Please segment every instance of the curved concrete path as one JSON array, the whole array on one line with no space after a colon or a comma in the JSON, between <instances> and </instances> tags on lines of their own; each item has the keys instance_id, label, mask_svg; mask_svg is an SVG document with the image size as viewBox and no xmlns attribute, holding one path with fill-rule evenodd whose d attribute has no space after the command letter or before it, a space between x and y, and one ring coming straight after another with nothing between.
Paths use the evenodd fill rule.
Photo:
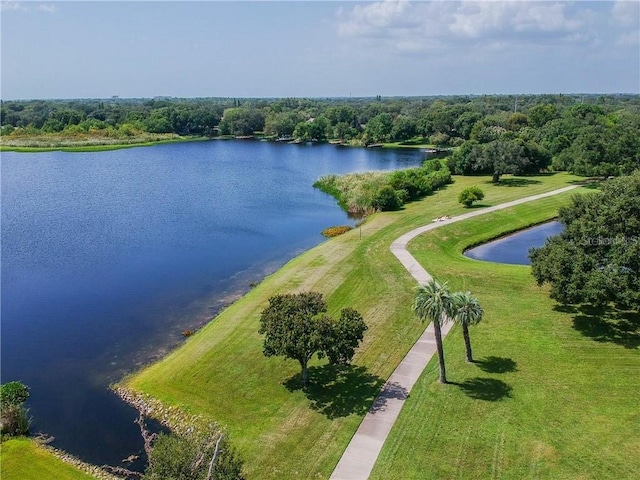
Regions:
<instances>
[{"instance_id":1,"label":"curved concrete path","mask_svg":"<svg viewBox=\"0 0 640 480\"><path fill-rule=\"evenodd\" d=\"M436 347L433 326L431 322L387 381L347 447L329 480L367 480L385 441L409 393L427 364L436 352ZM575 185L520 199L460 215L443 221L433 223L414 229L395 240L391 246L391 251L418 283L425 284L432 278L407 250L408 243L417 236L445 225L569 191L579 186ZM442 338L451 330L452 322L447 322L442 327Z\"/></svg>"}]
</instances>

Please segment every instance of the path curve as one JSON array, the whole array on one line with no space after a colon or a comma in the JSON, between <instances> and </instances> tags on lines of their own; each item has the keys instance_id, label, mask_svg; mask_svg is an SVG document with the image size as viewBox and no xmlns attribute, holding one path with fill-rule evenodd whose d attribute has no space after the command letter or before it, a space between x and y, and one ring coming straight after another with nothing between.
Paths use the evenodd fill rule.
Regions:
<instances>
[{"instance_id":1,"label":"path curve","mask_svg":"<svg viewBox=\"0 0 640 480\"><path fill-rule=\"evenodd\" d=\"M436 351L436 346L432 322L426 329L389 378L348 445L329 480L367 480L385 441L409 393L424 369ZM423 284L428 282L432 277L415 259L407 250L408 243L416 237L424 233L453 223L569 191L579 187L575 185L523 198L457 216L443 221L431 223L412 230L396 239L391 245L391 251L418 283ZM454 322L446 322L441 329L443 338L447 335Z\"/></svg>"}]
</instances>

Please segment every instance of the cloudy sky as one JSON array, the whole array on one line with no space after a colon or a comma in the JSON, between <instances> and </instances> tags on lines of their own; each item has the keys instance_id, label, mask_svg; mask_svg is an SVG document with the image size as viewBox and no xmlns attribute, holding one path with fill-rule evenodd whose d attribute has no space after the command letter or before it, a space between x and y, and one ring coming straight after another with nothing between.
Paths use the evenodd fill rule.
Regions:
<instances>
[{"instance_id":1,"label":"cloudy sky","mask_svg":"<svg viewBox=\"0 0 640 480\"><path fill-rule=\"evenodd\" d=\"M1 20L1 99L103 97L202 96L246 97L285 97L374 96L515 93L640 93L640 1L474 1L290 2L146 1L136 2L2 1Z\"/></svg>"}]
</instances>

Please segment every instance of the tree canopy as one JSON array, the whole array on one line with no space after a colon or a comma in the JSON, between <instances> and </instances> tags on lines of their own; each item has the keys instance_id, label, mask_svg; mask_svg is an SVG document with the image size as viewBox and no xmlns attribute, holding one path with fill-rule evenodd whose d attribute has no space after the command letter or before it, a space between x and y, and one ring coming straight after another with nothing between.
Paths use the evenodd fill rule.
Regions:
<instances>
[{"instance_id":1,"label":"tree canopy","mask_svg":"<svg viewBox=\"0 0 640 480\"><path fill-rule=\"evenodd\" d=\"M458 197L458 201L466 207L469 208L472 206L475 201L480 201L484 199L484 193L480 187L476 186L471 186L473 187L468 187L461 191Z\"/></svg>"},{"instance_id":2,"label":"tree canopy","mask_svg":"<svg viewBox=\"0 0 640 480\"><path fill-rule=\"evenodd\" d=\"M515 97L510 95L496 96L398 97L309 99L305 98L260 99L252 98L206 98L188 99L161 97L152 99L4 100L0 106L2 143L17 142L25 136L49 135L74 136L82 134L115 138L129 137L146 133L208 136L223 135L245 136L257 134L278 137L295 137L301 141L335 141L359 146L390 141L418 144L429 143L444 147L457 147L447 166L456 174L488 173L492 174L537 172L541 169L566 170L577 174L602 176L626 174L640 167L640 95L521 95L516 98L518 111L514 112Z\"/></svg>"},{"instance_id":3,"label":"tree canopy","mask_svg":"<svg viewBox=\"0 0 640 480\"><path fill-rule=\"evenodd\" d=\"M307 385L308 373L307 363L316 353L319 359L327 357L332 364L349 364L367 328L361 315L351 308L342 309L340 318L336 320L327 314L327 307L322 295L317 292L303 292L296 294L281 294L269 298L269 306L262 312L259 333L265 335L263 350L265 356L283 356L297 361L301 364L303 385Z\"/></svg>"},{"instance_id":4,"label":"tree canopy","mask_svg":"<svg viewBox=\"0 0 640 480\"><path fill-rule=\"evenodd\" d=\"M546 283L551 284L551 297L564 304L580 304L587 303L597 306L613 303L622 307L640 311L640 170L631 175L608 181L602 187L602 192L574 196L570 205L559 209L559 220L567 227L561 234L550 238L542 248L530 250L532 273L539 285Z\"/></svg>"}]
</instances>

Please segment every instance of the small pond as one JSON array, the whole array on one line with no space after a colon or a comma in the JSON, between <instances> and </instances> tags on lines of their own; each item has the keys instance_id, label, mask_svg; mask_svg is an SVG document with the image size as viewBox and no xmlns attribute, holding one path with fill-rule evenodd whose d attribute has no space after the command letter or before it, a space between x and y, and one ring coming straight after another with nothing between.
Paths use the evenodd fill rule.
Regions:
<instances>
[{"instance_id":1,"label":"small pond","mask_svg":"<svg viewBox=\"0 0 640 480\"><path fill-rule=\"evenodd\" d=\"M478 260L509 264L526 265L530 264L528 253L530 248L534 247L538 248L544 245L547 238L561 233L565 226L557 220L526 229L473 248L464 252L465 256Z\"/></svg>"}]
</instances>

